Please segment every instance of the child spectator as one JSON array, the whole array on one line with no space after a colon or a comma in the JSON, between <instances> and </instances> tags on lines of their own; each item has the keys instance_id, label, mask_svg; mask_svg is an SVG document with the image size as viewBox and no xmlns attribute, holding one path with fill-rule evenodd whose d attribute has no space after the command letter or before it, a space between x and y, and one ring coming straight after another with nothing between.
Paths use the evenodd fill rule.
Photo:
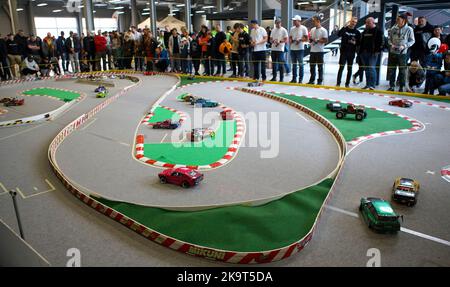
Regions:
<instances>
[{"instance_id":1,"label":"child spectator","mask_svg":"<svg viewBox=\"0 0 450 287\"><path fill-rule=\"evenodd\" d=\"M418 88L422 85L425 80L425 72L422 67L418 61L412 61L408 69L408 87L407 91L410 92L415 92L417 87Z\"/></svg>"},{"instance_id":2,"label":"child spectator","mask_svg":"<svg viewBox=\"0 0 450 287\"><path fill-rule=\"evenodd\" d=\"M182 73L186 74L189 73L189 53L190 45L188 40L186 37L182 37L181 42L180 51L181 65L181 69Z\"/></svg>"},{"instance_id":3,"label":"child spectator","mask_svg":"<svg viewBox=\"0 0 450 287\"><path fill-rule=\"evenodd\" d=\"M426 78L425 89L424 94L429 94L434 95L434 90L437 89L435 76L439 74L442 66L442 54L438 53L438 50L441 44L439 38L431 38L428 43L429 53L425 56L424 60L426 72Z\"/></svg>"},{"instance_id":4,"label":"child spectator","mask_svg":"<svg viewBox=\"0 0 450 287\"><path fill-rule=\"evenodd\" d=\"M446 55L444 61L444 70L440 76L441 80L438 88L439 94L444 96L446 95L450 95L450 50L446 52Z\"/></svg>"}]
</instances>

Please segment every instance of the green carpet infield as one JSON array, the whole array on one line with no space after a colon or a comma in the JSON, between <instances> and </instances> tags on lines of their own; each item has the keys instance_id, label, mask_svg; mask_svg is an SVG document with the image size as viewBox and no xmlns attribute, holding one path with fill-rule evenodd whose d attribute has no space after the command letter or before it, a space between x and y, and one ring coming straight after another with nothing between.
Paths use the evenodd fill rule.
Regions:
<instances>
[{"instance_id":1,"label":"green carpet infield","mask_svg":"<svg viewBox=\"0 0 450 287\"><path fill-rule=\"evenodd\" d=\"M26 95L35 96L50 96L55 97L66 102L67 102L71 101L80 97L80 94L76 92L60 90L59 89L47 88L36 88L34 89L33 89L22 92L22 94Z\"/></svg>"},{"instance_id":2,"label":"green carpet infield","mask_svg":"<svg viewBox=\"0 0 450 287\"><path fill-rule=\"evenodd\" d=\"M362 121L356 121L354 115L348 114L345 118L340 120L336 118L336 112L332 112L326 109L326 105L329 101L296 96L284 94L274 94L274 95L285 98L305 106L326 118L328 120L337 128L338 128L343 135L346 141L350 141L358 137L386 131L394 130L407 129L411 128L412 126L411 122L400 117L381 111L370 109L366 109L367 114L367 118Z\"/></svg>"},{"instance_id":3,"label":"green carpet infield","mask_svg":"<svg viewBox=\"0 0 450 287\"><path fill-rule=\"evenodd\" d=\"M206 137L203 141L199 142L165 143L144 143L144 156L151 159L173 164L182 164L192 166L211 164L221 159L227 152L229 147L234 139L237 127L236 120L229 120L225 121L220 121L218 129L215 132L214 138Z\"/></svg>"},{"instance_id":4,"label":"green carpet infield","mask_svg":"<svg viewBox=\"0 0 450 287\"><path fill-rule=\"evenodd\" d=\"M154 123L167 120L168 119L172 119L170 120L176 121L180 120L180 116L176 113L172 111L166 109L162 107L159 106L155 108L155 109L153 112L153 116L147 121L150 123Z\"/></svg>"},{"instance_id":5,"label":"green carpet infield","mask_svg":"<svg viewBox=\"0 0 450 287\"><path fill-rule=\"evenodd\" d=\"M242 206L240 205L223 207L200 211L187 212L183 211L170 211L159 208L147 207L99 198L95 198L100 202L133 219L151 229L182 241L211 248L244 252L268 250L284 247L296 242L307 234L312 227L319 211L333 183L333 179L327 179L316 185L290 194L282 198L257 207Z\"/></svg>"}]
</instances>

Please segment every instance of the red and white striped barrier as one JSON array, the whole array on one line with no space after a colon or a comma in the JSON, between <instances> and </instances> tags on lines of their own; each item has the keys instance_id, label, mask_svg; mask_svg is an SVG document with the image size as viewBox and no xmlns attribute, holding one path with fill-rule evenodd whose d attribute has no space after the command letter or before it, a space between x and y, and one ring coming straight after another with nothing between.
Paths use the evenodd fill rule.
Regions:
<instances>
[{"instance_id":1,"label":"red and white striped barrier","mask_svg":"<svg viewBox=\"0 0 450 287\"><path fill-rule=\"evenodd\" d=\"M145 163L151 165L158 167L167 168L171 168L188 167L193 169L202 170L207 170L217 168L222 166L226 164L234 158L237 154L242 141L242 139L245 133L245 123L241 116L236 111L224 106L220 106L225 110L230 111L233 116L236 123L236 131L233 140L228 148L228 150L222 158L217 161L207 165L190 165L176 164L158 161L153 159L148 158L144 156L144 135L137 135L136 140L135 151L136 151L135 155L136 159ZM143 118L148 122L153 115L152 113ZM177 112L176 110L172 109L172 111Z\"/></svg>"},{"instance_id":2,"label":"red and white striped barrier","mask_svg":"<svg viewBox=\"0 0 450 287\"><path fill-rule=\"evenodd\" d=\"M355 138L349 141L347 145L355 146L365 141L385 136L397 134L402 134L415 132L423 130L425 126L419 121L408 116L398 113L375 107L360 104L349 102L320 97L299 95L292 93L287 95L308 98L334 102L348 104L360 105L370 109L385 112L389 114L395 115L408 121L411 122L412 126L411 128L398 130L388 131L377 133L367 135ZM267 93L272 93L274 94L279 92L273 91L269 91L261 90L262 92Z\"/></svg>"}]
</instances>

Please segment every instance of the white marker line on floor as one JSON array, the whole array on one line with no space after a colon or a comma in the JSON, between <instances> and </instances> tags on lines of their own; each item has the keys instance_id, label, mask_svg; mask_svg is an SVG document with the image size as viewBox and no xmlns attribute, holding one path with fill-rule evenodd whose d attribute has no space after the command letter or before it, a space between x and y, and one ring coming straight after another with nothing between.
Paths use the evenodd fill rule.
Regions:
<instances>
[{"instance_id":1,"label":"white marker line on floor","mask_svg":"<svg viewBox=\"0 0 450 287\"><path fill-rule=\"evenodd\" d=\"M81 130L85 130L87 128L93 123L97 120L97 118L93 118L93 120L85 125Z\"/></svg>"},{"instance_id":2,"label":"white marker line on floor","mask_svg":"<svg viewBox=\"0 0 450 287\"><path fill-rule=\"evenodd\" d=\"M433 171L428 170L427 169L426 174L430 174L433 175L436 173Z\"/></svg>"},{"instance_id":3,"label":"white marker line on floor","mask_svg":"<svg viewBox=\"0 0 450 287\"><path fill-rule=\"evenodd\" d=\"M435 237L422 233L412 230L402 227L401 227L400 231L419 237L445 245L450 246L450 242L446 240ZM357 218L360 216L356 213L348 211L335 207L327 205L325 205L326 208L337 212L351 216Z\"/></svg>"},{"instance_id":4,"label":"white marker line on floor","mask_svg":"<svg viewBox=\"0 0 450 287\"><path fill-rule=\"evenodd\" d=\"M439 243L449 246L450 246L450 242L442 239L425 234L415 231L405 228L401 227L401 231L407 233L420 237L426 239Z\"/></svg>"},{"instance_id":5,"label":"white marker line on floor","mask_svg":"<svg viewBox=\"0 0 450 287\"><path fill-rule=\"evenodd\" d=\"M130 144L122 142L117 142L120 144L128 147L131 146Z\"/></svg>"},{"instance_id":6,"label":"white marker line on floor","mask_svg":"<svg viewBox=\"0 0 450 287\"><path fill-rule=\"evenodd\" d=\"M0 138L0 141L6 139L19 135L32 130L41 126L44 124L46 124L44 123L46 122L42 123L28 129L23 130L19 132L12 134L8 136L6 136L2 138Z\"/></svg>"},{"instance_id":7,"label":"white marker line on floor","mask_svg":"<svg viewBox=\"0 0 450 287\"><path fill-rule=\"evenodd\" d=\"M7 194L9 192L1 182L0 181L0 186L3 191L3 192L0 193L0 195Z\"/></svg>"},{"instance_id":8,"label":"white marker line on floor","mask_svg":"<svg viewBox=\"0 0 450 287\"><path fill-rule=\"evenodd\" d=\"M160 143L162 143L167 136L169 134L166 133L162 139Z\"/></svg>"},{"instance_id":9,"label":"white marker line on floor","mask_svg":"<svg viewBox=\"0 0 450 287\"><path fill-rule=\"evenodd\" d=\"M309 122L309 120L298 112L295 113L307 122Z\"/></svg>"},{"instance_id":10,"label":"white marker line on floor","mask_svg":"<svg viewBox=\"0 0 450 287\"><path fill-rule=\"evenodd\" d=\"M351 216L357 218L360 216L356 213L348 211L335 207L327 205L325 207L328 209L338 212Z\"/></svg>"}]
</instances>

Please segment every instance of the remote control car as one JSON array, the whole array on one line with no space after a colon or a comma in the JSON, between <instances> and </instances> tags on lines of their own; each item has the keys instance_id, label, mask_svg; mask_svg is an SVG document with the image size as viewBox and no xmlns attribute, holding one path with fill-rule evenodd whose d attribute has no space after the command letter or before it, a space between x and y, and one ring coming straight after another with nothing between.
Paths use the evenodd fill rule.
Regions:
<instances>
[{"instance_id":1,"label":"remote control car","mask_svg":"<svg viewBox=\"0 0 450 287\"><path fill-rule=\"evenodd\" d=\"M107 96L108 92L107 90L99 92L96 94L96 98L105 98Z\"/></svg>"},{"instance_id":2,"label":"remote control car","mask_svg":"<svg viewBox=\"0 0 450 287\"><path fill-rule=\"evenodd\" d=\"M400 221L399 219L403 217L396 214L392 208L389 202L382 199L376 198L361 198L359 209L365 222L369 227L371 229L378 232L390 232L395 233L400 230Z\"/></svg>"},{"instance_id":3,"label":"remote control car","mask_svg":"<svg viewBox=\"0 0 450 287\"><path fill-rule=\"evenodd\" d=\"M247 86L250 87L258 87L263 85L263 83L261 82L249 82Z\"/></svg>"},{"instance_id":4,"label":"remote control car","mask_svg":"<svg viewBox=\"0 0 450 287\"><path fill-rule=\"evenodd\" d=\"M194 142L203 140L205 138L209 137L213 138L215 137L215 133L213 130L206 128L195 128L190 131L192 132L188 132L188 135L187 135L191 142Z\"/></svg>"},{"instance_id":5,"label":"remote control car","mask_svg":"<svg viewBox=\"0 0 450 287\"><path fill-rule=\"evenodd\" d=\"M110 75L109 78L112 79L116 79L116 76L114 75Z\"/></svg>"},{"instance_id":6,"label":"remote control car","mask_svg":"<svg viewBox=\"0 0 450 287\"><path fill-rule=\"evenodd\" d=\"M190 100L190 104L193 105L197 102L195 101L201 100L205 100L205 99L201 97L192 96L187 98L191 99Z\"/></svg>"},{"instance_id":7,"label":"remote control car","mask_svg":"<svg viewBox=\"0 0 450 287\"><path fill-rule=\"evenodd\" d=\"M0 103L4 103L8 102L12 100L12 98L2 98L1 100L0 98Z\"/></svg>"},{"instance_id":8,"label":"remote control car","mask_svg":"<svg viewBox=\"0 0 450 287\"><path fill-rule=\"evenodd\" d=\"M327 103L326 106L327 109L333 112L336 112L342 109L342 107L340 103L334 102L329 102L331 103Z\"/></svg>"},{"instance_id":9,"label":"remote control car","mask_svg":"<svg viewBox=\"0 0 450 287\"><path fill-rule=\"evenodd\" d=\"M404 108L408 108L412 106L413 104L412 102L404 99L398 99L400 100L395 100L389 101L389 105L394 106L402 107Z\"/></svg>"},{"instance_id":10,"label":"remote control car","mask_svg":"<svg viewBox=\"0 0 450 287\"><path fill-rule=\"evenodd\" d=\"M183 101L187 102L191 102L195 97L192 94L188 93L184 93L180 95L179 98L180 99Z\"/></svg>"},{"instance_id":11,"label":"remote control car","mask_svg":"<svg viewBox=\"0 0 450 287\"><path fill-rule=\"evenodd\" d=\"M203 180L204 176L196 170L188 168L170 168L172 169L167 169L158 174L161 183L169 183L181 186L184 188L192 187L199 184Z\"/></svg>"},{"instance_id":12,"label":"remote control car","mask_svg":"<svg viewBox=\"0 0 450 287\"><path fill-rule=\"evenodd\" d=\"M196 99L194 102L194 104L195 106L204 108L205 107L217 107L219 105L218 102L213 101L208 99Z\"/></svg>"},{"instance_id":13,"label":"remote control car","mask_svg":"<svg viewBox=\"0 0 450 287\"><path fill-rule=\"evenodd\" d=\"M178 128L181 124L181 122L179 121L173 121L169 119L168 120L157 122L153 124L152 125L153 129L174 129Z\"/></svg>"},{"instance_id":14,"label":"remote control car","mask_svg":"<svg viewBox=\"0 0 450 287\"><path fill-rule=\"evenodd\" d=\"M9 106L19 106L24 105L24 99L19 99L16 97L9 100L10 101L5 101L4 104L4 106L8 107Z\"/></svg>"},{"instance_id":15,"label":"remote control car","mask_svg":"<svg viewBox=\"0 0 450 287\"><path fill-rule=\"evenodd\" d=\"M99 86L95 89L95 91L96 93L101 92L107 91L105 90L107 89L103 86L101 85Z\"/></svg>"},{"instance_id":16,"label":"remote control car","mask_svg":"<svg viewBox=\"0 0 450 287\"><path fill-rule=\"evenodd\" d=\"M367 113L365 110L364 106L359 106L352 104L348 104L346 108L342 107L338 112L337 110L336 117L338 119L342 119L348 114L354 114L356 120L361 121L367 117Z\"/></svg>"},{"instance_id":17,"label":"remote control car","mask_svg":"<svg viewBox=\"0 0 450 287\"><path fill-rule=\"evenodd\" d=\"M417 199L419 191L420 185L418 181L412 179L399 177L395 179L395 181L392 190L392 198L393 200L401 203L405 203L409 206L413 206L417 203Z\"/></svg>"},{"instance_id":18,"label":"remote control car","mask_svg":"<svg viewBox=\"0 0 450 287\"><path fill-rule=\"evenodd\" d=\"M229 110L225 110L221 112L220 111L220 115L223 120L233 120L234 118L234 117L231 111Z\"/></svg>"}]
</instances>

